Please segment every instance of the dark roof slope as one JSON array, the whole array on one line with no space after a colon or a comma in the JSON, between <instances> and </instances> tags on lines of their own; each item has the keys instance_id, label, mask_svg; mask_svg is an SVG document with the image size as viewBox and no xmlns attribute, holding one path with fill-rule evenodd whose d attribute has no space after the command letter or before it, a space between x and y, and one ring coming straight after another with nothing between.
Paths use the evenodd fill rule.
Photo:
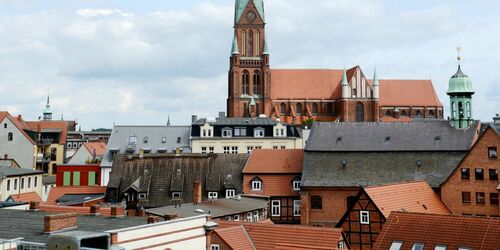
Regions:
<instances>
[{"instance_id":1,"label":"dark roof slope","mask_svg":"<svg viewBox=\"0 0 500 250\"><path fill-rule=\"evenodd\" d=\"M19 168L13 167L14 168L4 167L0 167L0 176L18 176L27 175L42 174L43 172L43 171L28 169L23 168Z\"/></svg>"},{"instance_id":2,"label":"dark roof slope","mask_svg":"<svg viewBox=\"0 0 500 250\"><path fill-rule=\"evenodd\" d=\"M460 247L477 250L484 249L498 249L500 246L500 220L495 218L461 217L463 216L442 215L413 213L393 212L389 217L381 232L377 238L374 249L389 249L393 241L399 241L403 242L401 250L411 250L414 243L423 243L426 249L433 249L437 245L446 245L448 249L457 249Z\"/></svg>"},{"instance_id":3,"label":"dark roof slope","mask_svg":"<svg viewBox=\"0 0 500 250\"><path fill-rule=\"evenodd\" d=\"M371 122L349 123L338 123L316 122L313 124L310 136L305 151L342 151L346 152L353 151L464 151L469 150L474 141L477 137L479 122L476 122L467 129L456 129L450 126L449 121L418 121L401 123L391 122Z\"/></svg>"}]
</instances>

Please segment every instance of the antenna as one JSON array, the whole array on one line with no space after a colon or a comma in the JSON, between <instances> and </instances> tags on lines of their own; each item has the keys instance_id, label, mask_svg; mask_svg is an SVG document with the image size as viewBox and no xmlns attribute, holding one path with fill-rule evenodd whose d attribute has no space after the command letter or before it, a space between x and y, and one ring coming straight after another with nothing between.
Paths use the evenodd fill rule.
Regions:
<instances>
[{"instance_id":1,"label":"antenna","mask_svg":"<svg viewBox=\"0 0 500 250\"><path fill-rule=\"evenodd\" d=\"M462 59L460 55L460 53L462 49L462 48L459 44L456 49L457 51L457 61L460 66L461 59Z\"/></svg>"}]
</instances>

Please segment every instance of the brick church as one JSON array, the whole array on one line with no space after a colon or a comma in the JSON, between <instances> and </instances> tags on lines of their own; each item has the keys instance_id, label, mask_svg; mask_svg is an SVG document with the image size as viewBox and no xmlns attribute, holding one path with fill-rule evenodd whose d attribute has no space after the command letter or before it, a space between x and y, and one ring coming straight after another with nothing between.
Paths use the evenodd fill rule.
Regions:
<instances>
[{"instance_id":1,"label":"brick church","mask_svg":"<svg viewBox=\"0 0 500 250\"><path fill-rule=\"evenodd\" d=\"M333 121L337 120L345 122L362 121L407 121L426 118L437 119L443 119L443 107L436 94L431 80L392 80L378 79L375 73L372 79L367 79L361 68L357 66L347 69L270 69L270 56L267 46L265 32L265 17L263 0L236 0L234 23L234 36L230 61L228 96L227 103L227 112L229 117L256 117L263 115L273 118L280 118L282 122L299 124L308 119L323 121Z\"/></svg>"}]
</instances>

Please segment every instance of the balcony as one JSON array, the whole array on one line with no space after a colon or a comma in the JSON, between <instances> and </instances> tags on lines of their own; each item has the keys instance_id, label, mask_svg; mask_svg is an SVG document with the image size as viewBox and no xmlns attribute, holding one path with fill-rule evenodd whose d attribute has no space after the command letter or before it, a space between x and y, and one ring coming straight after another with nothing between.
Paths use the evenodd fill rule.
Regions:
<instances>
[{"instance_id":1,"label":"balcony","mask_svg":"<svg viewBox=\"0 0 500 250\"><path fill-rule=\"evenodd\" d=\"M45 146L49 145L53 143L53 139L40 139L42 140L37 140L37 145L41 146Z\"/></svg>"},{"instance_id":2,"label":"balcony","mask_svg":"<svg viewBox=\"0 0 500 250\"><path fill-rule=\"evenodd\" d=\"M51 160L51 155L49 154L37 154L36 158L36 162L39 163L49 163Z\"/></svg>"}]
</instances>

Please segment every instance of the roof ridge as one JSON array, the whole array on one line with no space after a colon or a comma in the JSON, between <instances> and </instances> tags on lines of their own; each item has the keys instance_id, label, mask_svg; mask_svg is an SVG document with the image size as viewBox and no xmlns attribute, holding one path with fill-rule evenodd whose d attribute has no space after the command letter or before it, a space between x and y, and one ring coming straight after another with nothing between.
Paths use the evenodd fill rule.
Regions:
<instances>
[{"instance_id":1,"label":"roof ridge","mask_svg":"<svg viewBox=\"0 0 500 250\"><path fill-rule=\"evenodd\" d=\"M252 238L251 237L248 233L245 227L243 226L245 225L240 225L242 228L244 233L247 237L251 244L254 250L258 249L256 248Z\"/></svg>"}]
</instances>

